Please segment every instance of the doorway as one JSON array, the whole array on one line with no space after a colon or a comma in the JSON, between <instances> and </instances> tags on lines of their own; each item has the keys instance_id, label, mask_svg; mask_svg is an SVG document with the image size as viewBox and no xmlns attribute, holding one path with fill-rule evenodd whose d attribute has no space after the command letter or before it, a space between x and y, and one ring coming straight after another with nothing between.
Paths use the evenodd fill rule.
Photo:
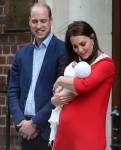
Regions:
<instances>
[{"instance_id":1,"label":"doorway","mask_svg":"<svg viewBox=\"0 0 121 150\"><path fill-rule=\"evenodd\" d=\"M112 108L113 110L116 105L121 111L121 0L112 0L112 56L115 64L116 72L113 86L112 91ZM119 136L120 142L121 144L121 123L120 121L119 129L120 133L119 131ZM121 116L120 119L121 121Z\"/></svg>"},{"instance_id":2,"label":"doorway","mask_svg":"<svg viewBox=\"0 0 121 150\"><path fill-rule=\"evenodd\" d=\"M121 110L121 1L119 0L112 0L112 56L115 64L116 70L116 72L113 86L112 91L112 109L114 106L118 106Z\"/></svg>"}]
</instances>

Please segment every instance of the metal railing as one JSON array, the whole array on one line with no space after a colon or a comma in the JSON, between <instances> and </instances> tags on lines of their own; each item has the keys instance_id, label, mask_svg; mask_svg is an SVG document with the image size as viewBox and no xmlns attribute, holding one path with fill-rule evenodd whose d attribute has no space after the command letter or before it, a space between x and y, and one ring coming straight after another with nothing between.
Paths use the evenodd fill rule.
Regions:
<instances>
[{"instance_id":1,"label":"metal railing","mask_svg":"<svg viewBox=\"0 0 121 150\"><path fill-rule=\"evenodd\" d=\"M113 134L112 138L112 142L111 146L112 150L121 150L121 147L119 135L120 131L120 125L121 113L120 109L116 106L115 106L111 114L112 120L112 136Z\"/></svg>"},{"instance_id":2,"label":"metal railing","mask_svg":"<svg viewBox=\"0 0 121 150\"><path fill-rule=\"evenodd\" d=\"M9 106L8 97L7 99L7 107L6 120L6 150L10 150L10 113ZM7 86L8 85L10 73L10 69L8 72L7 82Z\"/></svg>"}]
</instances>

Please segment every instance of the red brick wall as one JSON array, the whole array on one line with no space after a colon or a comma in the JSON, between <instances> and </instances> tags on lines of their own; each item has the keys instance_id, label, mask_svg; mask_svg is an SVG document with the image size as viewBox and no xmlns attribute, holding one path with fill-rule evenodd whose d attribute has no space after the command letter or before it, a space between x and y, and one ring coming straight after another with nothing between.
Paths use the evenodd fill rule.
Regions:
<instances>
[{"instance_id":1,"label":"red brick wall","mask_svg":"<svg viewBox=\"0 0 121 150\"><path fill-rule=\"evenodd\" d=\"M28 42L32 41L32 37L30 33L23 32L15 33L5 33L4 29L5 27L5 19L4 8L5 2L4 0L0 0L0 150L5 150L6 148L6 125L7 103L7 99L5 89L6 91L7 83L7 75L16 52L19 48L25 46ZM16 133L11 117L10 133L11 136L10 141L10 150L20 150L20 146L17 141L17 133Z\"/></svg>"}]
</instances>

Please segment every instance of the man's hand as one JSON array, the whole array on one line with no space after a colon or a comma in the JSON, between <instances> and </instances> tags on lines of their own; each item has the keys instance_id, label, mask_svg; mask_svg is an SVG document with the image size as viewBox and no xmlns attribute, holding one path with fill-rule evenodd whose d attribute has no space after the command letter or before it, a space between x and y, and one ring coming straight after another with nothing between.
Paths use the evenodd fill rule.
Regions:
<instances>
[{"instance_id":1,"label":"man's hand","mask_svg":"<svg viewBox=\"0 0 121 150\"><path fill-rule=\"evenodd\" d=\"M31 122L33 121L29 120L22 120L17 126L20 128L19 131L20 134L23 138L28 140L33 139L37 137L39 133L39 130L35 127L33 127Z\"/></svg>"}]
</instances>

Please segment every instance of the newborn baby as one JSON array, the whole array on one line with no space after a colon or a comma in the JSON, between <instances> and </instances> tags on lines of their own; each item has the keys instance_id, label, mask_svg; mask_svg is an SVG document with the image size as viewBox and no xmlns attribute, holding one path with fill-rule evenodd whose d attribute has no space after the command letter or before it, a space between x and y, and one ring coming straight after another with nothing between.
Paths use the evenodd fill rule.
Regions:
<instances>
[{"instance_id":1,"label":"newborn baby","mask_svg":"<svg viewBox=\"0 0 121 150\"><path fill-rule=\"evenodd\" d=\"M66 67L64 72L64 76L69 77L74 77L85 78L89 76L91 72L91 68L89 64L83 61L82 61L78 63L74 61L75 62L72 62ZM62 105L58 105L57 107L56 105L56 108L52 110L52 113L49 120L47 121L50 122L51 131L50 134L49 143L51 146L51 143L55 138L57 127L59 123L59 118L61 110L63 106ZM72 92L68 89L66 88L62 88L64 89L59 93L62 95L66 94L68 92ZM57 88L61 88L60 86Z\"/></svg>"}]
</instances>

